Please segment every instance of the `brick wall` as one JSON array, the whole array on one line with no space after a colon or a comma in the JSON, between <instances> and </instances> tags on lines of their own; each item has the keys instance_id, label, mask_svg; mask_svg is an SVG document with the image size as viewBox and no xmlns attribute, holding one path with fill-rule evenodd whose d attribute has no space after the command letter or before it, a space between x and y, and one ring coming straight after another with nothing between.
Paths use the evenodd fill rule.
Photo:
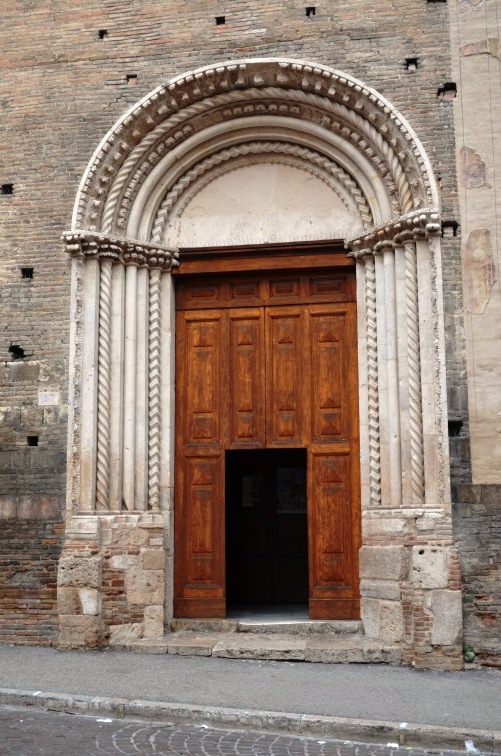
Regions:
<instances>
[{"instance_id":1,"label":"brick wall","mask_svg":"<svg viewBox=\"0 0 501 756\"><path fill-rule=\"evenodd\" d=\"M464 644L472 646L477 656L477 660L484 664L501 666L501 485L458 485L453 487L454 519L455 537L460 551L463 587Z\"/></svg>"},{"instance_id":2,"label":"brick wall","mask_svg":"<svg viewBox=\"0 0 501 756\"><path fill-rule=\"evenodd\" d=\"M0 530L0 643L23 643L43 645L50 645L57 640L58 622L56 596L57 563L61 552L64 529L64 523L50 520L43 522L36 520L13 520L2 523Z\"/></svg>"}]
</instances>

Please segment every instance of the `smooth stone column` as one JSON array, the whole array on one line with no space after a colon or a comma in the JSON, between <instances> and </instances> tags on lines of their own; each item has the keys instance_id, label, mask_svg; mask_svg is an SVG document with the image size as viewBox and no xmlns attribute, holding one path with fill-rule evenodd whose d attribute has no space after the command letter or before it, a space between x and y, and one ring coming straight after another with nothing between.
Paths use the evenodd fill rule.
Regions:
<instances>
[{"instance_id":1,"label":"smooth stone column","mask_svg":"<svg viewBox=\"0 0 501 756\"><path fill-rule=\"evenodd\" d=\"M137 267L132 264L128 264L125 271L125 338L124 361L124 399L123 412L124 416L123 433L123 505L127 510L133 511L135 502L135 453L136 419L135 405L136 395L136 361L137 339Z\"/></svg>"},{"instance_id":2,"label":"smooth stone column","mask_svg":"<svg viewBox=\"0 0 501 756\"><path fill-rule=\"evenodd\" d=\"M80 476L80 512L90 512L95 510L96 502L96 464L97 442L97 379L98 375L99 275L99 261L95 259L90 259L85 262L84 269L84 295L82 366L82 406Z\"/></svg>"}]
</instances>

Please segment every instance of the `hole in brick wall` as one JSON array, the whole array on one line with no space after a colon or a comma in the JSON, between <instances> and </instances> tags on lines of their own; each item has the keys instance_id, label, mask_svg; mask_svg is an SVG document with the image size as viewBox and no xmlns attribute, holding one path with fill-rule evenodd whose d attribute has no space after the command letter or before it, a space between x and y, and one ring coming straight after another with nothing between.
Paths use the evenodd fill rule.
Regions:
<instances>
[{"instance_id":1,"label":"hole in brick wall","mask_svg":"<svg viewBox=\"0 0 501 756\"><path fill-rule=\"evenodd\" d=\"M316 12L316 6L306 6L305 9L306 16L309 18L315 16Z\"/></svg>"},{"instance_id":2,"label":"hole in brick wall","mask_svg":"<svg viewBox=\"0 0 501 756\"><path fill-rule=\"evenodd\" d=\"M425 554L424 553L424 549L420 549L418 553L421 555Z\"/></svg>"},{"instance_id":3,"label":"hole in brick wall","mask_svg":"<svg viewBox=\"0 0 501 756\"><path fill-rule=\"evenodd\" d=\"M448 0L427 0L427 1L429 4L440 3L444 3Z\"/></svg>"},{"instance_id":4,"label":"hole in brick wall","mask_svg":"<svg viewBox=\"0 0 501 756\"><path fill-rule=\"evenodd\" d=\"M24 358L25 356L25 350L19 345L11 343L8 349L9 352L12 356L14 360L19 360Z\"/></svg>"},{"instance_id":5,"label":"hole in brick wall","mask_svg":"<svg viewBox=\"0 0 501 756\"><path fill-rule=\"evenodd\" d=\"M32 447L37 446L38 446L39 438L38 436L27 436L27 445Z\"/></svg>"},{"instance_id":6,"label":"hole in brick wall","mask_svg":"<svg viewBox=\"0 0 501 756\"><path fill-rule=\"evenodd\" d=\"M442 237L456 237L458 232L459 225L457 221L451 220L444 220L441 225L442 229Z\"/></svg>"},{"instance_id":7,"label":"hole in brick wall","mask_svg":"<svg viewBox=\"0 0 501 756\"><path fill-rule=\"evenodd\" d=\"M14 185L10 183L6 184L2 184L1 187L1 193L5 195L12 195L14 191Z\"/></svg>"},{"instance_id":8,"label":"hole in brick wall","mask_svg":"<svg viewBox=\"0 0 501 756\"><path fill-rule=\"evenodd\" d=\"M416 57L412 58L406 58L405 61L405 66L406 70L413 71L417 70L418 68L419 59Z\"/></svg>"},{"instance_id":9,"label":"hole in brick wall","mask_svg":"<svg viewBox=\"0 0 501 756\"><path fill-rule=\"evenodd\" d=\"M21 268L21 277L24 279L33 279L34 268Z\"/></svg>"},{"instance_id":10,"label":"hole in brick wall","mask_svg":"<svg viewBox=\"0 0 501 756\"><path fill-rule=\"evenodd\" d=\"M217 16L216 15L215 20L217 26L224 25L226 24L225 16Z\"/></svg>"},{"instance_id":11,"label":"hole in brick wall","mask_svg":"<svg viewBox=\"0 0 501 756\"><path fill-rule=\"evenodd\" d=\"M104 39L108 36L108 32L106 29L102 29L98 31L98 33L99 39L103 40Z\"/></svg>"},{"instance_id":12,"label":"hole in brick wall","mask_svg":"<svg viewBox=\"0 0 501 756\"><path fill-rule=\"evenodd\" d=\"M459 420L448 420L448 433L449 437L456 437L460 436L460 433L463 425L463 421Z\"/></svg>"},{"instance_id":13,"label":"hole in brick wall","mask_svg":"<svg viewBox=\"0 0 501 756\"><path fill-rule=\"evenodd\" d=\"M457 87L456 83L452 82L447 82L443 86L437 90L437 98L444 100L450 100L455 98L457 94Z\"/></svg>"},{"instance_id":14,"label":"hole in brick wall","mask_svg":"<svg viewBox=\"0 0 501 756\"><path fill-rule=\"evenodd\" d=\"M137 74L127 74L126 77L127 82L129 86L136 86L137 84L138 79Z\"/></svg>"}]
</instances>

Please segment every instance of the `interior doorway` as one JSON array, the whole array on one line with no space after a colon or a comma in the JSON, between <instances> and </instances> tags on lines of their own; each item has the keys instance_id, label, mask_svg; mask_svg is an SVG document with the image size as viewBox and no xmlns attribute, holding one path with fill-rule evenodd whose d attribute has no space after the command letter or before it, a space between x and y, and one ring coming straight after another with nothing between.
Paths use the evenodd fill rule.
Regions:
<instances>
[{"instance_id":1,"label":"interior doorway","mask_svg":"<svg viewBox=\"0 0 501 756\"><path fill-rule=\"evenodd\" d=\"M230 610L236 606L261 605L308 604L308 582L307 470L306 463L306 449L279 449L226 451L226 551L227 605Z\"/></svg>"}]
</instances>

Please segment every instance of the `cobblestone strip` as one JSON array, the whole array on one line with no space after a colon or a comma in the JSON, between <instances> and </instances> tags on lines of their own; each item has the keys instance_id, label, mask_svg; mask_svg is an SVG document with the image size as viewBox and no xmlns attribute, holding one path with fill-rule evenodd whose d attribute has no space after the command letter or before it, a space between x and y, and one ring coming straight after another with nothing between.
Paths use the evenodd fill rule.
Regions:
<instances>
[{"instance_id":1,"label":"cobblestone strip","mask_svg":"<svg viewBox=\"0 0 501 756\"><path fill-rule=\"evenodd\" d=\"M428 750L400 747L382 738L381 744L364 744L251 731L213 729L207 726L182 726L169 723L154 723L50 712L41 712L5 707L0 710L0 756L67 756L71 754L84 754L88 756L103 756L121 754L196 756L386 756L408 753L423 756L434 754L466 753L466 751Z\"/></svg>"}]
</instances>

